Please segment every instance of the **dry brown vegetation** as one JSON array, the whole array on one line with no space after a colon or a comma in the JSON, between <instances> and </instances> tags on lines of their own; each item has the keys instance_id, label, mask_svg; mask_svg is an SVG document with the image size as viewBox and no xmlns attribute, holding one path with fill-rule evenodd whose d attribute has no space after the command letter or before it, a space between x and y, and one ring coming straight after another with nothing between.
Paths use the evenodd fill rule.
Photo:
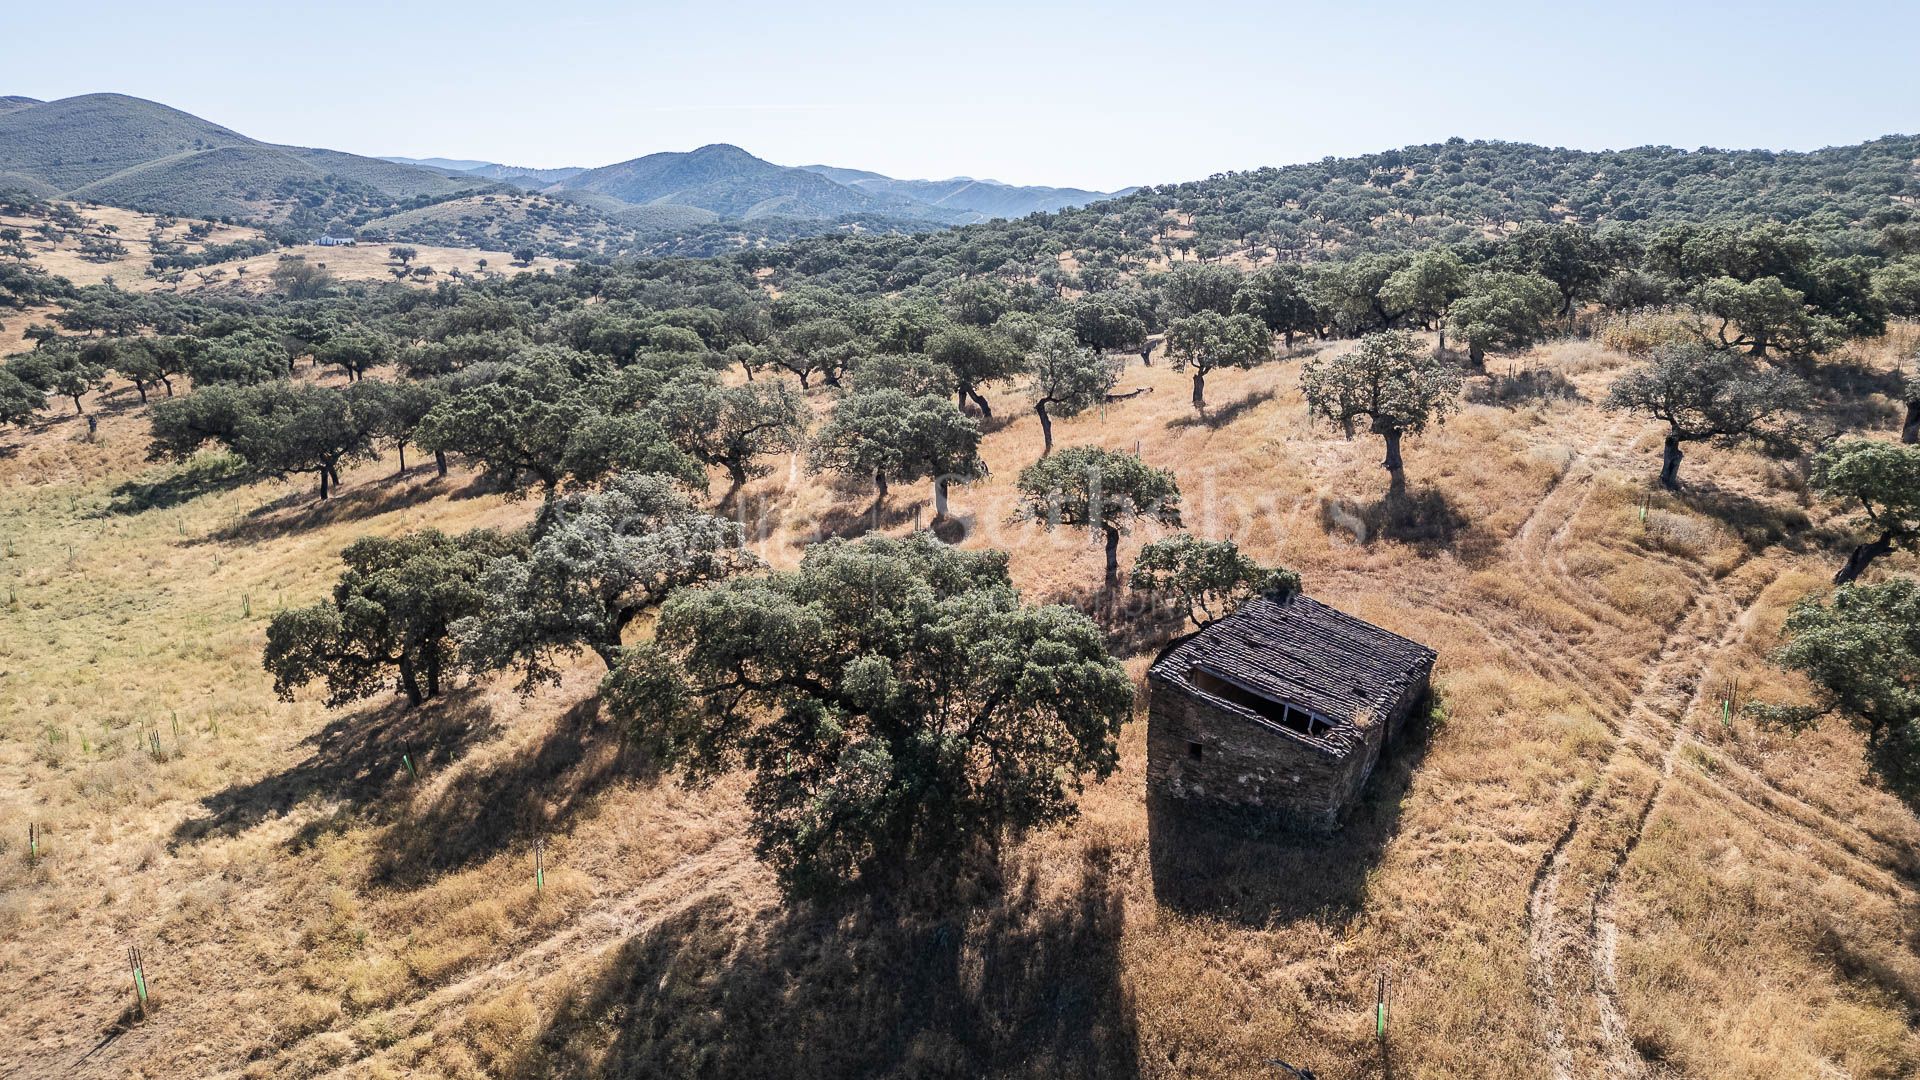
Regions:
<instances>
[{"instance_id":1,"label":"dry brown vegetation","mask_svg":"<svg viewBox=\"0 0 1920 1080\"><path fill-rule=\"evenodd\" d=\"M1743 698L1796 691L1764 663L1789 604L1832 572L1832 539L1793 470L1743 453L1694 452L1687 495L1652 497L1655 432L1592 404L1628 358L1588 343L1560 343L1526 361L1565 374L1584 398L1508 408L1479 404L1407 447L1413 511L1388 511L1377 440L1346 441L1306 420L1294 359L1218 378L1212 417L1192 416L1180 374L1132 365L1124 381L1157 391L1058 425L1057 439L1134 450L1179 474L1192 528L1302 572L1313 595L1438 648L1443 718L1381 768L1350 825L1334 839L1256 838L1178 820L1143 799L1143 721L1126 728L1120 773L1087 794L1079 820L1015 845L999 872L945 897L787 906L753 858L735 786L689 792L636 756L597 715L594 660L527 700L487 683L409 713L396 698L328 713L313 699L276 703L258 657L271 612L323 595L351 538L432 524L450 530L525 520L532 508L389 460L362 466L324 507L299 483L234 483L211 458L181 468L144 463L144 421L124 392L103 403L97 440L70 417L0 439L0 935L0 1000L9 1022L0 1073L12 1076L1263 1076L1280 1057L1325 1077L1906 1077L1920 1062L1914 815L1866 781L1856 738L1837 726L1793 740L1722 715L1718 688L1738 674ZM985 451L993 478L953 495L970 543L1005 546L1029 596L1083 602L1101 573L1087 537L1006 525L1015 474L1039 452L1038 424L1013 393L999 393ZM808 538L871 528L867 494L783 468L741 494L765 558L791 565ZM127 944L143 947L154 998L144 1018L130 1008ZM1390 1061L1371 1038L1375 978L1392 976ZM906 531L925 492L896 491L879 527ZM1156 643L1121 634L1130 670L1142 676ZM547 839L548 889L534 896L530 844ZM46 831L42 859L28 866L27 823Z\"/></svg>"},{"instance_id":2,"label":"dry brown vegetation","mask_svg":"<svg viewBox=\"0 0 1920 1080\"><path fill-rule=\"evenodd\" d=\"M0 228L19 227L33 263L78 285L97 285L109 279L121 287L135 292L160 291L190 293L214 290L258 295L272 290L269 274L282 256L300 257L324 266L346 281L389 281L398 264L387 255L390 244L370 242L351 247L305 244L277 249L272 253L169 272L162 277L148 276L154 260L147 244L150 234L181 245L192 254L211 246L261 237L259 229L180 218L165 218L121 208L77 205L73 207L89 224L66 232L51 242L35 233L45 219L35 215L0 214ZM464 274L486 276L512 273L519 269L552 270L564 264L544 256L521 268L508 252L407 244L418 252L410 266L433 268L433 276L404 278L407 284L429 289L456 270ZM87 236L117 240L126 252L101 262L81 256L81 244ZM0 340L0 356L13 349L5 348L29 322L22 315L4 312L5 334ZM188 227L203 224L214 226L203 240L188 236Z\"/></svg>"},{"instance_id":3,"label":"dry brown vegetation","mask_svg":"<svg viewBox=\"0 0 1920 1080\"><path fill-rule=\"evenodd\" d=\"M84 227L65 231L59 239L48 241L34 232L47 220L34 214L0 214L0 228L20 228L33 262L49 272L79 285L95 285L112 278L124 287L136 288L143 282L153 283L144 273L153 261L146 242L156 234L164 241L181 244L188 252L199 252L207 246L258 238L258 229L215 223L203 241L189 236L188 227L205 223L191 219L172 218L164 227L158 216L115 207L68 204L86 220ZM102 261L81 257L81 240L88 237L118 241L126 250L122 256ZM198 284L189 273L186 280Z\"/></svg>"}]
</instances>

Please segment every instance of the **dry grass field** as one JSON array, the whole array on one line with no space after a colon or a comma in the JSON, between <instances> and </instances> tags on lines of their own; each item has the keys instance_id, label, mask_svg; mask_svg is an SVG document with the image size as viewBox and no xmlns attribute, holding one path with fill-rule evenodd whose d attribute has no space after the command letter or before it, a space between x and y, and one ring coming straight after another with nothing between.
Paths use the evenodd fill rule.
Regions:
<instances>
[{"instance_id":1,"label":"dry grass field","mask_svg":"<svg viewBox=\"0 0 1920 1080\"><path fill-rule=\"evenodd\" d=\"M369 243L352 247L305 244L279 249L269 254L220 262L155 277L147 273L153 262L147 239L153 234L194 254L208 247L261 237L258 229L216 223L203 240L188 236L188 226L204 224L194 219L170 218L165 226L157 216L111 206L73 206L88 223L84 228L69 230L59 239L50 241L34 233L45 219L32 215L0 214L0 228L20 228L33 263L82 287L109 280L131 291L197 292L214 289L260 295L273 289L268 276L281 256L297 256L325 266L341 279L351 281L386 281L397 264L387 256L389 243ZM407 284L428 289L456 270L464 274L483 276L513 273L520 269L551 270L564 264L543 256L520 268L508 252L408 244L419 253L410 266L432 268L434 275L404 278ZM81 256L81 244L87 236L119 241L125 253L101 262ZM0 333L0 356L10 351L15 331L28 325L20 316L5 312L5 331Z\"/></svg>"},{"instance_id":2,"label":"dry grass field","mask_svg":"<svg viewBox=\"0 0 1920 1080\"><path fill-rule=\"evenodd\" d=\"M1721 688L1737 674L1742 699L1797 690L1765 663L1789 605L1832 573L1834 535L1792 468L1739 452L1689 451L1686 495L1651 495L1659 443L1652 428L1594 405L1627 357L1564 341L1525 358L1570 377L1584 400L1474 406L1406 448L1414 515L1389 518L1377 439L1348 442L1306 418L1294 358L1209 379L1210 417L1194 416L1180 374L1132 363L1122 381L1154 392L1057 425L1056 440L1134 450L1180 477L1190 528L1301 572L1312 595L1437 648L1441 717L1382 766L1349 826L1332 839L1255 839L1167 818L1144 801L1144 710L1124 732L1121 771L1086 794L1079 819L1015 845L999 873L942 904L912 898L786 906L752 855L736 786L687 791L626 746L596 710L597 660L527 699L487 682L410 712L395 697L329 712L314 698L278 703L258 659L269 617L327 592L343 546L361 534L519 522L533 507L387 460L354 468L340 497L319 506L305 483L237 483L210 457L183 467L146 464L143 414L125 391L101 401L98 437L69 416L0 436L0 929L0 1075L27 1077L1273 1076L1276 1057L1332 1080L1366 1077L1904 1077L1920 1068L1917 820L1866 780L1856 737L1837 726L1792 739L1722 713ZM1001 391L985 448L992 479L953 493L968 545L1005 546L1027 595L1084 603L1101 574L1088 537L1007 524L1015 475L1039 453L1038 424L1014 391ZM793 467L753 483L739 500L764 558L788 566L814 536L911 529L929 493L898 489L875 521L866 490L840 490ZM1160 641L1116 628L1116 647L1140 678ZM1371 1005L1380 972L1391 981L1391 1039L1375 1043ZM143 950L153 1004L135 1014L128 946ZM534 894L534 840L547 842L547 889ZM25 850L29 823L44 837L37 862Z\"/></svg>"},{"instance_id":3,"label":"dry grass field","mask_svg":"<svg viewBox=\"0 0 1920 1080\"><path fill-rule=\"evenodd\" d=\"M399 266L388 254L390 244L368 243L350 247L303 244L279 249L272 254L218 263L189 272L185 280L174 285L155 283L154 287L190 292L214 287L259 295L273 290L269 275L281 257L299 257L330 270L338 278L349 281L395 280L391 272ZM428 288L446 279L452 271L483 277L505 275L524 270L552 270L564 265L553 258L538 257L525 267L512 262L511 254L504 252L407 244L418 252L410 267L431 269L435 273L423 277L411 274L402 280L415 287ZM199 281L200 275L219 273L211 282Z\"/></svg>"},{"instance_id":4,"label":"dry grass field","mask_svg":"<svg viewBox=\"0 0 1920 1080\"><path fill-rule=\"evenodd\" d=\"M258 229L215 223L203 241L189 236L188 227L203 223L190 219L170 219L172 224L162 226L157 216L117 207L72 205L88 224L55 240L47 240L33 233L46 219L34 215L0 214L0 227L20 228L33 261L49 272L80 285L96 285L110 278L127 288L138 288L143 282L153 283L144 273L153 262L147 246L149 237L157 234L164 241L182 244L188 252L199 252L207 246L258 238ZM83 237L119 241L126 253L100 262L82 257L80 247Z\"/></svg>"}]
</instances>

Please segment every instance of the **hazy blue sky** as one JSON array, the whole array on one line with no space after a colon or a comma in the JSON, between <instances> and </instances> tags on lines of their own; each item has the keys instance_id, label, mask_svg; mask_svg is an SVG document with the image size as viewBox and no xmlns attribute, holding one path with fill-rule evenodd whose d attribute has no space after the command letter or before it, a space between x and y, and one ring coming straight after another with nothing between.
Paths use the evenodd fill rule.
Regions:
<instances>
[{"instance_id":1,"label":"hazy blue sky","mask_svg":"<svg viewBox=\"0 0 1920 1080\"><path fill-rule=\"evenodd\" d=\"M0 33L8 42L0 92L46 98L109 90L159 100L261 139L367 153L490 159L531 166L600 165L651 152L731 141L777 163L858 166L902 177L989 176L1013 182L1109 188L1466 136L1602 149L1651 143L1804 149L1920 130L1920 2L1752 3L1626 2L1140 3L716 3L661 5L522 0L511 3L157 3L111 0L84 4L8 4Z\"/></svg>"}]
</instances>

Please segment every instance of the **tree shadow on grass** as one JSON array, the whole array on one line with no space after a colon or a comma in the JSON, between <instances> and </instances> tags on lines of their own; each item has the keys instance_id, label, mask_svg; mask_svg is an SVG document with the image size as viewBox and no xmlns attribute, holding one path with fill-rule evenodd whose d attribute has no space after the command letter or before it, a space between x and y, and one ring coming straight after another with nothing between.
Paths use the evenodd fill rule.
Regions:
<instances>
[{"instance_id":1,"label":"tree shadow on grass","mask_svg":"<svg viewBox=\"0 0 1920 1080\"><path fill-rule=\"evenodd\" d=\"M1510 368L1505 372L1490 372L1487 379L1474 381L1467 386L1465 396L1469 402L1510 409L1532 406L1545 406L1560 402L1578 402L1584 400L1577 388L1564 374L1549 368L1533 368L1522 370Z\"/></svg>"},{"instance_id":2,"label":"tree shadow on grass","mask_svg":"<svg viewBox=\"0 0 1920 1080\"><path fill-rule=\"evenodd\" d=\"M633 937L588 981L564 999L511 1076L589 1078L680 1076L762 1078L1079 1077L1127 1080L1140 1076L1134 1004L1122 980L1119 946L1124 924L1123 899L1112 883L1111 851L1086 850L1076 883L1056 895L1046 895L1031 871L930 911L905 910L886 897L751 912L726 893L698 901Z\"/></svg>"},{"instance_id":3,"label":"tree shadow on grass","mask_svg":"<svg viewBox=\"0 0 1920 1080\"><path fill-rule=\"evenodd\" d=\"M108 506L94 513L96 517L131 515L154 509L167 509L184 504L202 496L230 490L249 484L255 480L239 458L225 454L201 454L174 468L157 480L133 479L124 482L113 488Z\"/></svg>"},{"instance_id":4,"label":"tree shadow on grass","mask_svg":"<svg viewBox=\"0 0 1920 1080\"><path fill-rule=\"evenodd\" d=\"M1829 957L1844 978L1871 996L1891 998L1900 1002L1910 1016L1920 1015L1920 982L1899 963L1890 963L1887 957L1861 947L1857 932L1849 933L1841 919L1832 914L1823 913L1815 916L1815 937L1822 955ZM1904 905L1910 919L1914 913L1911 905Z\"/></svg>"},{"instance_id":5,"label":"tree shadow on grass","mask_svg":"<svg viewBox=\"0 0 1920 1080\"><path fill-rule=\"evenodd\" d=\"M652 777L652 766L627 738L600 719L600 699L595 695L566 711L537 746L485 767L469 768L440 789L432 802L418 809L406 808L390 819L369 878L378 884L415 888L451 871L482 862L515 843L530 840L559 826L610 784L623 777Z\"/></svg>"},{"instance_id":6,"label":"tree shadow on grass","mask_svg":"<svg viewBox=\"0 0 1920 1080\"><path fill-rule=\"evenodd\" d=\"M53 410L44 410L31 416L23 424L0 426L0 433L19 432L31 437L39 437L64 427L76 424L82 429L86 428L83 415L73 413L70 409L64 412ZM4 444L5 449L0 456L12 457L25 443L9 440ZM83 432L73 437L78 441L86 437Z\"/></svg>"},{"instance_id":7,"label":"tree shadow on grass","mask_svg":"<svg viewBox=\"0 0 1920 1080\"><path fill-rule=\"evenodd\" d=\"M321 502L314 491L299 490L256 508L237 522L209 534L208 540L218 543L257 543L327 525L363 520L422 504L439 497L466 498L481 494L487 489L478 481L452 491L435 476L418 483L407 477L388 476L376 481L364 482L336 491L331 498Z\"/></svg>"},{"instance_id":8,"label":"tree shadow on grass","mask_svg":"<svg viewBox=\"0 0 1920 1080\"><path fill-rule=\"evenodd\" d=\"M341 804L338 813L355 814L399 799L397 794L411 779L404 756L423 777L452 763L469 747L492 733L492 710L472 692L463 690L410 710L401 699L337 716L324 728L302 742L312 749L306 758L291 767L258 780L230 787L200 800L208 815L186 819L175 828L169 844L191 843L212 836L235 836L269 818L284 816L311 799ZM310 842L330 826L311 822L293 838L296 848Z\"/></svg>"},{"instance_id":9,"label":"tree shadow on grass","mask_svg":"<svg viewBox=\"0 0 1920 1080\"><path fill-rule=\"evenodd\" d=\"M1055 595L1050 601L1074 608L1091 618L1104 632L1108 649L1122 659L1159 650L1176 637L1190 630L1185 615L1171 608L1155 595L1124 587L1111 593L1102 586L1087 586Z\"/></svg>"},{"instance_id":10,"label":"tree shadow on grass","mask_svg":"<svg viewBox=\"0 0 1920 1080\"><path fill-rule=\"evenodd\" d=\"M1010 412L1003 411L990 417L981 417L975 412L969 412L968 416L977 423L983 436L994 434L1012 425L1016 419L1025 414L1018 411Z\"/></svg>"},{"instance_id":11,"label":"tree shadow on grass","mask_svg":"<svg viewBox=\"0 0 1920 1080\"><path fill-rule=\"evenodd\" d=\"M1340 926L1359 915L1365 902L1367 878L1398 829L1404 798L1432 735L1425 709L1417 709L1395 742L1390 744L1340 829L1330 834L1308 833L1291 827L1277 816L1152 794L1148 798L1149 851L1155 898L1163 905L1186 914L1223 918L1257 930L1310 918Z\"/></svg>"},{"instance_id":12,"label":"tree shadow on grass","mask_svg":"<svg viewBox=\"0 0 1920 1080\"><path fill-rule=\"evenodd\" d=\"M1213 407L1202 413L1179 416L1167 422L1167 427L1174 429L1183 429L1199 427L1215 430L1225 427L1257 407L1273 400L1277 394L1271 388L1252 392L1223 406Z\"/></svg>"},{"instance_id":13,"label":"tree shadow on grass","mask_svg":"<svg viewBox=\"0 0 1920 1080\"><path fill-rule=\"evenodd\" d=\"M1350 500L1325 498L1321 500L1322 525L1327 532L1344 532L1363 547L1382 540L1407 544L1424 557L1450 552L1470 566L1482 565L1499 555L1500 538L1473 523L1451 498L1437 488L1424 488L1409 492L1392 493L1365 505Z\"/></svg>"},{"instance_id":14,"label":"tree shadow on grass","mask_svg":"<svg viewBox=\"0 0 1920 1080\"><path fill-rule=\"evenodd\" d=\"M878 505L870 502L862 507L835 506L820 518L814 529L815 539L841 538L856 539L869 533L889 529L912 521L918 504L908 501L891 501Z\"/></svg>"},{"instance_id":15,"label":"tree shadow on grass","mask_svg":"<svg viewBox=\"0 0 1920 1080\"><path fill-rule=\"evenodd\" d=\"M1854 358L1830 357L1815 363L1795 365L1796 371L1812 384L1819 399L1817 414L1837 432L1856 433L1897 428L1905 412L1900 404L1903 388L1902 371L1882 369Z\"/></svg>"},{"instance_id":16,"label":"tree shadow on grass","mask_svg":"<svg viewBox=\"0 0 1920 1080\"><path fill-rule=\"evenodd\" d=\"M1665 494L1682 506L1717 521L1738 537L1750 550L1756 552L1775 545L1782 545L1796 551L1817 550L1828 537L1815 531L1806 513L1797 507L1778 505L1733 491L1711 486L1687 486L1679 492Z\"/></svg>"}]
</instances>

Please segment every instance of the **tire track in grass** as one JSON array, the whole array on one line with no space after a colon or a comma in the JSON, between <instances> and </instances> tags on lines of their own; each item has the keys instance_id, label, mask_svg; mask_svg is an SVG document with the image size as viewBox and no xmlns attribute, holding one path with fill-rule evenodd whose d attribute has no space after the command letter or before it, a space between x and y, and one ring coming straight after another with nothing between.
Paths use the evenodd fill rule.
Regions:
<instances>
[{"instance_id":1,"label":"tire track in grass","mask_svg":"<svg viewBox=\"0 0 1920 1080\"><path fill-rule=\"evenodd\" d=\"M1587 933L1593 977L1592 990L1599 1023L1599 1041L1613 1076L1648 1076L1648 1066L1628 1032L1619 994L1617 973L1618 929L1615 910L1620 876L1645 835L1646 826L1670 783L1681 748L1689 742L1687 720L1706 696L1705 672L1719 653L1737 643L1748 624L1761 590L1754 586L1736 600L1730 596L1736 590L1723 582L1697 610L1708 611L1710 620L1720 613L1709 610L1733 602L1739 606L1725 621L1720 634L1710 642L1700 642L1676 659L1683 681L1661 697L1669 703L1678 697L1677 707L1646 710L1649 714L1668 725L1655 785L1632 817L1625 842L1611 855L1594 894Z\"/></svg>"},{"instance_id":2,"label":"tire track in grass","mask_svg":"<svg viewBox=\"0 0 1920 1080\"><path fill-rule=\"evenodd\" d=\"M1721 581L1694 595L1626 707L1613 746L1599 772L1574 805L1569 822L1550 847L1537 870L1527 908L1530 977L1555 1078L1571 1080L1576 1064L1575 1046L1567 1018L1572 1012L1573 981L1563 978L1565 968L1591 962L1595 955L1593 906L1563 899L1564 883L1577 853L1586 848L1603 849L1605 837L1616 816L1609 811L1631 787L1633 763L1652 764L1641 752L1661 744L1648 720L1677 711L1681 718L1718 639L1710 637L1709 628L1718 624L1728 586ZM1607 1047L1607 1024L1603 1013L1598 1042ZM1584 908L1588 917L1571 919L1566 914ZM1633 813L1645 815L1651 797ZM1601 877L1617 876L1617 863Z\"/></svg>"}]
</instances>

